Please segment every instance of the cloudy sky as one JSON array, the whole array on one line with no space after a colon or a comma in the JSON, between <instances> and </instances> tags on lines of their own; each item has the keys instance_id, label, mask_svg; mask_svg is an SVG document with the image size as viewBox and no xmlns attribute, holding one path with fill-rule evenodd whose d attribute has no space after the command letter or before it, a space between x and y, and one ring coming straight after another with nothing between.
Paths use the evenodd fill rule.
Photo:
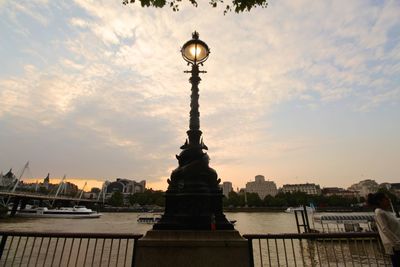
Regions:
<instances>
[{"instance_id":1,"label":"cloudy sky","mask_svg":"<svg viewBox=\"0 0 400 267\"><path fill-rule=\"evenodd\" d=\"M190 84L184 70L188 69L179 52L184 42L191 38L192 31L196 30L211 49L210 57L203 67L208 73L202 75L200 90L201 127L213 166L223 181L232 181L235 187L242 187L259 173L278 184L312 182L325 186L348 186L362 179L372 178L380 182L400 182L400 1L352 0L319 1L313 0L292 1L288 0L271 1L267 9L256 9L248 13L223 15L223 8L212 9L205 1L200 1L198 8L183 4L179 13L168 9L143 9L137 4L125 6L119 1L93 0L57 1L46 0L16 1L0 0L0 171L6 172L10 168L21 169L26 161L30 160L30 171L23 179L43 177L49 172L53 178L67 175L67 179L96 180L112 180L118 177L146 180L152 188L166 189L166 180L177 165L175 157L185 140L188 123Z\"/></svg>"}]
</instances>

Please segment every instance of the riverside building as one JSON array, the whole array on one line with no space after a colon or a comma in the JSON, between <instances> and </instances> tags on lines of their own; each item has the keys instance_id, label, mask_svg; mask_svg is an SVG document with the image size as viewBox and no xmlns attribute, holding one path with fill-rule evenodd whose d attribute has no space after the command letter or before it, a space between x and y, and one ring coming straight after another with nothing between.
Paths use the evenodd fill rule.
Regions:
<instances>
[{"instance_id":1,"label":"riverside building","mask_svg":"<svg viewBox=\"0 0 400 267\"><path fill-rule=\"evenodd\" d=\"M360 195L366 197L369 193L373 193L377 192L379 187L378 183L374 180L370 179L366 179L359 182L350 186L348 189L349 190L355 191L359 192Z\"/></svg>"},{"instance_id":2,"label":"riverside building","mask_svg":"<svg viewBox=\"0 0 400 267\"><path fill-rule=\"evenodd\" d=\"M286 193L303 192L309 195L320 195L321 193L321 191L320 186L313 183L306 183L304 184L287 184L283 185L282 190L282 192Z\"/></svg>"},{"instance_id":3,"label":"riverside building","mask_svg":"<svg viewBox=\"0 0 400 267\"><path fill-rule=\"evenodd\" d=\"M116 181L108 183L107 186L106 190L107 194L112 194L113 192L117 192L117 191L127 195L137 193L142 193L145 191L146 185L146 181L144 180L137 182L134 180L127 179L121 178L117 178Z\"/></svg>"},{"instance_id":4,"label":"riverside building","mask_svg":"<svg viewBox=\"0 0 400 267\"><path fill-rule=\"evenodd\" d=\"M265 177L262 175L259 175L255 176L255 181L250 182L246 183L246 192L251 193L257 193L261 199L263 199L268 195L275 196L278 192L275 182L271 181L265 181Z\"/></svg>"},{"instance_id":5,"label":"riverside building","mask_svg":"<svg viewBox=\"0 0 400 267\"><path fill-rule=\"evenodd\" d=\"M0 173L0 188L3 187L8 187L12 186L16 179L15 175L13 173L11 168L4 176L3 173Z\"/></svg>"},{"instance_id":6,"label":"riverside building","mask_svg":"<svg viewBox=\"0 0 400 267\"><path fill-rule=\"evenodd\" d=\"M322 195L329 197L332 196L338 196L346 198L354 198L358 196L358 192L357 191L347 190L343 188L333 187L326 187L321 190Z\"/></svg>"},{"instance_id":7,"label":"riverside building","mask_svg":"<svg viewBox=\"0 0 400 267\"><path fill-rule=\"evenodd\" d=\"M232 190L233 192L232 183L228 181L227 182L223 182L221 186L223 193L223 194L227 199L229 196L229 194Z\"/></svg>"}]
</instances>

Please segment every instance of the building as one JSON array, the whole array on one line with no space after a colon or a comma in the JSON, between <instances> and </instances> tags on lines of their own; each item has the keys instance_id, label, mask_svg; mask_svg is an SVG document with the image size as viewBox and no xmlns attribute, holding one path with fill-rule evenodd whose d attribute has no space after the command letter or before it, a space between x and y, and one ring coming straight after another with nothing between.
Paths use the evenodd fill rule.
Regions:
<instances>
[{"instance_id":1,"label":"building","mask_svg":"<svg viewBox=\"0 0 400 267\"><path fill-rule=\"evenodd\" d=\"M227 182L223 182L221 186L223 194L227 199L229 196L229 194L232 190L233 192L232 183L228 181Z\"/></svg>"},{"instance_id":2,"label":"building","mask_svg":"<svg viewBox=\"0 0 400 267\"><path fill-rule=\"evenodd\" d=\"M49 189L50 181L50 174L49 172L45 178L44 178L43 182L43 186L47 189Z\"/></svg>"},{"instance_id":3,"label":"building","mask_svg":"<svg viewBox=\"0 0 400 267\"><path fill-rule=\"evenodd\" d=\"M265 177L262 175L257 175L254 182L250 182L246 183L246 192L249 193L257 193L261 199L263 199L268 195L274 196L278 193L277 188L275 182L271 181L265 181Z\"/></svg>"},{"instance_id":4,"label":"building","mask_svg":"<svg viewBox=\"0 0 400 267\"><path fill-rule=\"evenodd\" d=\"M283 193L290 193L299 192L303 192L309 195L320 195L321 193L321 191L320 186L313 183L307 183L303 184L287 184L283 185L282 190Z\"/></svg>"},{"instance_id":5,"label":"building","mask_svg":"<svg viewBox=\"0 0 400 267\"><path fill-rule=\"evenodd\" d=\"M352 185L347 189L353 191L357 191L360 195L361 196L365 197L370 193L374 193L378 191L379 187L378 183L374 180L368 179L367 180L363 180L355 184Z\"/></svg>"},{"instance_id":6,"label":"building","mask_svg":"<svg viewBox=\"0 0 400 267\"><path fill-rule=\"evenodd\" d=\"M130 194L141 193L145 191L146 185L146 181L144 180L137 182L136 181L122 178L117 178L116 181L108 183L107 185L106 192L107 194L111 194L114 192L120 192L124 194Z\"/></svg>"},{"instance_id":7,"label":"building","mask_svg":"<svg viewBox=\"0 0 400 267\"><path fill-rule=\"evenodd\" d=\"M4 187L3 188L7 187L11 187L15 182L16 178L12 171L12 169L10 169L4 176L3 173L0 173L0 187Z\"/></svg>"},{"instance_id":8,"label":"building","mask_svg":"<svg viewBox=\"0 0 400 267\"><path fill-rule=\"evenodd\" d=\"M338 196L346 198L354 198L358 196L358 192L357 191L347 190L343 188L333 187L326 187L321 190L322 195L329 197L330 196Z\"/></svg>"}]
</instances>

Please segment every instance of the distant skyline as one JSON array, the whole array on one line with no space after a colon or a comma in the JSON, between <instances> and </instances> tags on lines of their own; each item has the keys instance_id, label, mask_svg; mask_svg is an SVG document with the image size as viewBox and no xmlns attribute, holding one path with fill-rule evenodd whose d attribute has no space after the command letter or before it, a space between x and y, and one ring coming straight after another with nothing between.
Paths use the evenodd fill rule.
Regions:
<instances>
[{"instance_id":1,"label":"distant skyline","mask_svg":"<svg viewBox=\"0 0 400 267\"><path fill-rule=\"evenodd\" d=\"M185 140L188 127L190 86L187 74L182 72L188 68L178 51L196 29L212 51L202 69L208 72L201 75L200 92L200 121L205 143L209 148L210 164L218 173L222 181L231 181L235 187L242 187L260 173L278 184L311 182L326 186L347 187L363 179L374 179L379 182L400 182L400 2L367 0L337 1L271 1L266 9L255 9L248 13L223 15L223 7L212 9L208 3L199 3L198 9L183 3L178 13L168 9L141 8L138 4L123 6L120 1L90 0L61 1L35 0L25 2L0 0L0 147L0 171L19 170L29 159L32 178L43 177L48 173L59 178L65 174L78 181L114 179L118 177L147 181L147 187L165 190L170 173L178 165L175 157Z\"/></svg>"},{"instance_id":2,"label":"distant skyline","mask_svg":"<svg viewBox=\"0 0 400 267\"><path fill-rule=\"evenodd\" d=\"M70 182L77 185L79 189L82 189L85 184L86 184L85 192L89 190L93 187L96 187L101 189L104 182L104 180L92 179L94 178L86 179L81 177L79 178L74 178L72 177L65 179L65 182ZM369 178L359 180L346 186L339 186L335 185L329 186L323 186L316 182L312 182L322 187L320 188L327 187L341 187L347 189L352 185L357 183L363 180L369 179L374 180L379 184L387 182L388 181L381 181ZM27 183L35 183L36 181L40 183L43 182L44 177L30 178L25 178L21 180ZM276 183L277 188L281 188L285 184L299 184L312 183L307 181L298 182L294 183L286 183L278 184L275 180L264 178L268 181L272 181ZM236 192L238 188L240 189L245 188L247 182L254 182L254 177L253 179L246 181L243 186L236 186L232 183L232 187ZM63 179L59 177L50 177L50 183L57 184ZM118 178L122 178L134 180L139 183L142 179L136 179L124 177L116 177L112 179L108 179L108 181L113 182ZM162 188L154 188L146 183L146 188L149 189L151 188L157 190L163 190L165 191L167 187ZM228 180L224 180L220 183L226 182L233 182Z\"/></svg>"}]
</instances>

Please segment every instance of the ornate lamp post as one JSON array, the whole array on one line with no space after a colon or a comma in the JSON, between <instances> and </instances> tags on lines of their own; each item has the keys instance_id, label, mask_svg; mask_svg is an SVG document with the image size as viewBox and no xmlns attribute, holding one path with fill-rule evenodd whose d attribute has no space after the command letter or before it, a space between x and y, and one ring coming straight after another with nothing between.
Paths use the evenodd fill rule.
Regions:
<instances>
[{"instance_id":1,"label":"ornate lamp post","mask_svg":"<svg viewBox=\"0 0 400 267\"><path fill-rule=\"evenodd\" d=\"M198 73L206 73L199 70L199 66L203 64L208 58L210 51L206 43L200 40L198 32L194 32L191 39L183 45L181 52L183 57L191 67L191 71L185 71L185 73L190 73L191 93L189 130L187 132L188 138L183 146L181 146L182 152L176 156L180 165L172 172L171 177L168 181L169 185L165 195L166 201L165 212L160 221L152 227L155 230L210 230L215 228L217 230L234 230L233 226L226 218L222 210L222 192L219 186L220 181L215 170L209 167L209 156L202 150L209 150L203 142L200 126L199 99L199 90L198 86L201 80Z\"/></svg>"}]
</instances>

